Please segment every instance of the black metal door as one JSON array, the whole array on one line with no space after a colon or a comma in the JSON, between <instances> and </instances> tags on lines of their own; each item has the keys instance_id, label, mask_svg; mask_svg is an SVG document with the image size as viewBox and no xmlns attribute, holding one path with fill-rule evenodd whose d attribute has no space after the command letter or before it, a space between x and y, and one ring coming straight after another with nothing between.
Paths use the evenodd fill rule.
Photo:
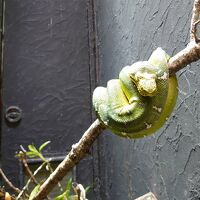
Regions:
<instances>
[{"instance_id":1,"label":"black metal door","mask_svg":"<svg viewBox=\"0 0 200 200\"><path fill-rule=\"evenodd\" d=\"M3 60L3 86L2 90L3 112L1 143L1 159L2 167L12 182L19 185L20 178L19 175L20 170L18 162L14 156L20 145L34 144L37 146L50 139L51 144L45 154L55 158L58 156L65 155L73 143L77 142L83 133L91 123L91 91L94 84L94 56L93 42L91 37L93 29L92 23L92 1L80 0L46 0L42 1L34 0L5 0L5 16ZM86 184L92 186L94 177L93 172L93 157L92 155L87 158L87 162L80 164L76 171L77 179ZM6 111L11 106L17 106L21 111L22 115L20 122L9 122L5 119Z\"/></svg>"}]
</instances>

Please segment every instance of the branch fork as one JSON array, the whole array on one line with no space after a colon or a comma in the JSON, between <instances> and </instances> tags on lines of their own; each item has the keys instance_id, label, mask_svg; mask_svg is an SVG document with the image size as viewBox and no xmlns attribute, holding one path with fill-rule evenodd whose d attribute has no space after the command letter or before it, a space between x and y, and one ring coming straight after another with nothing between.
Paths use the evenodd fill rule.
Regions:
<instances>
[{"instance_id":1,"label":"branch fork","mask_svg":"<svg viewBox=\"0 0 200 200\"><path fill-rule=\"evenodd\" d=\"M181 51L174 56L170 59L168 64L170 76L171 75L175 73L181 69L187 66L187 65L200 59L200 39L198 36L198 26L200 22L200 0L195 0L194 3L191 21L190 32L190 41L186 48Z\"/></svg>"},{"instance_id":2,"label":"branch fork","mask_svg":"<svg viewBox=\"0 0 200 200\"><path fill-rule=\"evenodd\" d=\"M192 38L194 38L195 43L198 43L196 44L200 43L200 37L199 39L198 35L197 31L198 33L197 29L198 25L200 22L200 20L197 21L193 23L195 24L192 25L192 29L191 32Z\"/></svg>"}]
</instances>

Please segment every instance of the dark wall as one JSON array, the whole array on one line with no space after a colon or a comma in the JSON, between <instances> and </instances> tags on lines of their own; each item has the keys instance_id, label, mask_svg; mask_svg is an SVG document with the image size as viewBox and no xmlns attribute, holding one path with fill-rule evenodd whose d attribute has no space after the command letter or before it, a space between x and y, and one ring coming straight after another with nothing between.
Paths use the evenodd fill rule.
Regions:
<instances>
[{"instance_id":1,"label":"dark wall","mask_svg":"<svg viewBox=\"0 0 200 200\"><path fill-rule=\"evenodd\" d=\"M91 92L93 89L95 80L94 51L94 40L91 36L93 34L93 1L89 0L72 0L68 1L62 0L46 0L42 1L34 0L5 0L5 25L3 61L3 80L2 95L3 107L1 110L3 117L1 124L1 159L2 167L10 180L15 184L19 186L22 182L22 172L19 167L19 161L14 157L17 151L19 151L21 144L26 149L28 144L33 144L37 147L46 141L50 140L51 144L46 148L45 155L58 160L59 156L64 156L71 148L72 144L76 143L91 123L92 119ZM85 186L91 186L94 190L95 168L93 162L97 162L92 153L75 168L74 178ZM22 118L20 122L16 123L9 123L4 119L6 111L11 106L18 106L22 111Z\"/></svg>"},{"instance_id":2,"label":"dark wall","mask_svg":"<svg viewBox=\"0 0 200 200\"><path fill-rule=\"evenodd\" d=\"M102 199L130 200L151 191L161 200L184 200L189 199L196 200L200 198L200 109L200 61L186 68L177 74L179 81L179 95L176 107L172 115L163 128L154 135L143 139L133 140L123 139L108 132L101 137L100 156L100 167L102 191ZM158 47L162 47L168 54L173 55L178 52L186 46L189 40L189 30L193 1L189 0L179 0L175 1L169 0L156 0L152 1L144 0L97 0L97 21L99 49L100 79L100 84L105 86L108 80L117 77L122 67L140 60L148 59L149 55Z\"/></svg>"}]
</instances>

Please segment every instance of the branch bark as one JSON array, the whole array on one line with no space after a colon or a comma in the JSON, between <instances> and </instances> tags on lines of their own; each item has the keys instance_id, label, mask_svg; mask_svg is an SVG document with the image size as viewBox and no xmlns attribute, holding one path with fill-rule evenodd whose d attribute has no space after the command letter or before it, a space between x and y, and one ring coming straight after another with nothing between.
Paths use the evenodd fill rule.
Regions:
<instances>
[{"instance_id":1,"label":"branch bark","mask_svg":"<svg viewBox=\"0 0 200 200\"><path fill-rule=\"evenodd\" d=\"M80 140L77 144L73 145L71 150L64 160L60 164L56 169L49 177L41 186L39 191L35 197L31 200L41 200L45 198L48 194L66 174L89 152L89 150L93 143L102 132L105 128L101 122L97 119L89 128L84 134ZM190 41L187 47L178 53L169 60L169 71L171 75L175 73L189 64L196 61L200 58L200 41L197 35L197 26L199 22L200 8L200 0L194 0L193 12L191 22L190 37Z\"/></svg>"},{"instance_id":2,"label":"branch bark","mask_svg":"<svg viewBox=\"0 0 200 200\"><path fill-rule=\"evenodd\" d=\"M172 74L176 73L176 72L185 67L189 64L196 61L200 59L200 39L198 38L197 27L200 21L199 19L200 15L200 0L195 0L194 3L192 15L190 31L190 41L186 48L181 51L174 56L170 59L168 65L169 69L169 73Z\"/></svg>"},{"instance_id":3,"label":"branch bark","mask_svg":"<svg viewBox=\"0 0 200 200\"><path fill-rule=\"evenodd\" d=\"M200 59L200 44L193 41L191 41L186 48L181 51L174 56L170 59L168 64L170 76L171 75L175 73L185 67L189 64L196 61Z\"/></svg>"}]
</instances>

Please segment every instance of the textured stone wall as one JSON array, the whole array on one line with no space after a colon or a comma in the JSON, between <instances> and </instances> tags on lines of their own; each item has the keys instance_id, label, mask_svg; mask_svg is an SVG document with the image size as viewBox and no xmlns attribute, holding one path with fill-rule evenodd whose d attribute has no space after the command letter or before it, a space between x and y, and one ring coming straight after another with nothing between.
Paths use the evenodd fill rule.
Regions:
<instances>
[{"instance_id":1,"label":"textured stone wall","mask_svg":"<svg viewBox=\"0 0 200 200\"><path fill-rule=\"evenodd\" d=\"M200 198L200 94L200 61L180 71L177 75L179 82L179 95L176 107L170 118L163 128L153 135L144 139L134 140L123 139L108 132L100 137L100 162L101 190L102 200L108 200L112 199L119 200L130 200L151 191L156 195L159 200L185 200L187 199L196 200ZM192 8L193 4L193 0L133 0L97 0L97 19L99 54L99 72L100 76L99 85L105 85L108 80L117 77L119 72L123 66L142 60L148 59L153 50L160 46L172 56L186 46L189 40L189 31Z\"/></svg>"}]
</instances>

